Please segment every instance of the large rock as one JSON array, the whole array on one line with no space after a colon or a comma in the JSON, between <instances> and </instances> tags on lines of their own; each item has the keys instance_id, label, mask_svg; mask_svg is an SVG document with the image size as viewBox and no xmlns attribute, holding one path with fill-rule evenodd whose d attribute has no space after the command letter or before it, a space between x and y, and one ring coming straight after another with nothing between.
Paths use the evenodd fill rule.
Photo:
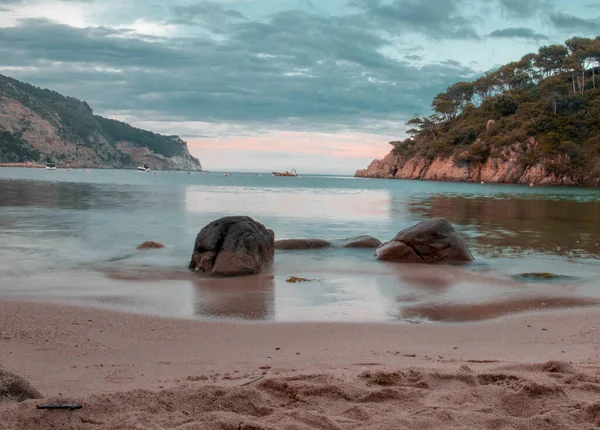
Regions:
<instances>
[{"instance_id":1,"label":"large rock","mask_svg":"<svg viewBox=\"0 0 600 430\"><path fill-rule=\"evenodd\" d=\"M467 263L474 260L464 241L447 220L443 219L430 219L400 232L390 241L381 246L375 253L377 259L387 261L430 263L445 263L454 264Z\"/></svg>"},{"instance_id":2,"label":"large rock","mask_svg":"<svg viewBox=\"0 0 600 430\"><path fill-rule=\"evenodd\" d=\"M221 277L250 275L260 273L266 265L272 262L274 255L274 232L263 225L248 217L242 216L233 216L219 219L206 226L201 230L196 239L193 256L189 266L190 270L208 275Z\"/></svg>"},{"instance_id":3,"label":"large rock","mask_svg":"<svg viewBox=\"0 0 600 430\"><path fill-rule=\"evenodd\" d=\"M326 248L332 246L332 243L326 240L318 239L285 239L283 240L279 240L275 242L275 248L281 250L305 250Z\"/></svg>"},{"instance_id":4,"label":"large rock","mask_svg":"<svg viewBox=\"0 0 600 430\"><path fill-rule=\"evenodd\" d=\"M17 375L2 369L0 369L0 404L7 402L19 402L31 399L37 399L42 398L42 395L25 379Z\"/></svg>"}]
</instances>

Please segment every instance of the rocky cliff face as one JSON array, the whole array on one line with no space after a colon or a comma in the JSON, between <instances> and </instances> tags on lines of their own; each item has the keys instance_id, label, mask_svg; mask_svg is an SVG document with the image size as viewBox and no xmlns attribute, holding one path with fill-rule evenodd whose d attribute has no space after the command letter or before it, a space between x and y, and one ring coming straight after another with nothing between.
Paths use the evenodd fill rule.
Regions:
<instances>
[{"instance_id":1,"label":"rocky cliff face","mask_svg":"<svg viewBox=\"0 0 600 430\"><path fill-rule=\"evenodd\" d=\"M0 163L38 163L53 162L62 167L131 168L141 164L148 164L152 169L193 170L203 170L199 160L191 156L185 142L176 136L164 136L132 127L122 122L111 120L95 115L87 103L70 97L65 97L55 92L37 88L10 78L0 75Z\"/></svg>"},{"instance_id":2,"label":"rocky cliff face","mask_svg":"<svg viewBox=\"0 0 600 430\"><path fill-rule=\"evenodd\" d=\"M525 142L502 147L490 147L490 157L484 162L475 163L462 160L461 153L454 156L444 157L440 156L430 159L422 156L406 157L395 155L393 151L381 160L374 160L367 169L357 171L355 176L367 178L404 179L418 179L438 181L529 184L544 185L575 185L600 186L600 160L597 161L591 173L584 176L579 176L572 174L562 174L547 167L549 165L556 165L564 162L565 155L560 156L553 160L538 156L536 151L539 144L533 137Z\"/></svg>"}]
</instances>

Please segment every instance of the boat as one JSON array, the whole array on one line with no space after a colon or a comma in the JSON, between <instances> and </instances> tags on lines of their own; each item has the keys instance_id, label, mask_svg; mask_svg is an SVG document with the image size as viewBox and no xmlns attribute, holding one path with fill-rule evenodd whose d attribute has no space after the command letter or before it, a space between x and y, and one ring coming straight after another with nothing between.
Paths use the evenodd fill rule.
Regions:
<instances>
[{"instance_id":1,"label":"boat","mask_svg":"<svg viewBox=\"0 0 600 430\"><path fill-rule=\"evenodd\" d=\"M46 163L45 167L47 171L48 170L56 170L57 168L55 163Z\"/></svg>"},{"instance_id":2,"label":"boat","mask_svg":"<svg viewBox=\"0 0 600 430\"><path fill-rule=\"evenodd\" d=\"M290 170L292 171L287 171L283 173L279 172L272 172L274 176L289 177L294 177L298 176L295 169Z\"/></svg>"},{"instance_id":3,"label":"boat","mask_svg":"<svg viewBox=\"0 0 600 430\"><path fill-rule=\"evenodd\" d=\"M149 164L144 164L137 167L137 170L141 172L149 172L151 170L148 165Z\"/></svg>"}]
</instances>

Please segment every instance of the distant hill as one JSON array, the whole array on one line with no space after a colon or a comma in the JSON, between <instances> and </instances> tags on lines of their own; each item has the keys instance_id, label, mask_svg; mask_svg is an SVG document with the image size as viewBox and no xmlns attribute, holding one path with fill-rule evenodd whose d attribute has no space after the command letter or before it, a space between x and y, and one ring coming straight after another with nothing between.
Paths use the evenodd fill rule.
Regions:
<instances>
[{"instance_id":1,"label":"distant hill","mask_svg":"<svg viewBox=\"0 0 600 430\"><path fill-rule=\"evenodd\" d=\"M95 115L92 109L86 102L70 97L66 97L54 91L38 88L0 74L0 163L41 163L54 162L60 167L130 168L142 164L147 164L154 169L202 170L199 160L190 155L186 143L177 136L165 136L135 128L125 123Z\"/></svg>"},{"instance_id":2,"label":"distant hill","mask_svg":"<svg viewBox=\"0 0 600 430\"><path fill-rule=\"evenodd\" d=\"M537 53L524 56L520 61L510 63L471 82L458 82L436 96L432 103L433 114L427 117L411 119L408 123L411 128L407 139L390 143L395 148L382 160L375 160L367 169L356 172L358 177L484 182L562 185L585 185L600 186L600 78L600 37L593 39L575 37L560 45L542 46Z\"/></svg>"}]
</instances>

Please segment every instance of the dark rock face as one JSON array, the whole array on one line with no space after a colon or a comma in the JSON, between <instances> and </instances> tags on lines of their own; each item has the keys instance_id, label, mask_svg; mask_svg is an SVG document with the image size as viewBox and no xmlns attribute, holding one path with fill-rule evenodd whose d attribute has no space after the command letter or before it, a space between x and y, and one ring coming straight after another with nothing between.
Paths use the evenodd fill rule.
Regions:
<instances>
[{"instance_id":1,"label":"dark rock face","mask_svg":"<svg viewBox=\"0 0 600 430\"><path fill-rule=\"evenodd\" d=\"M204 227L197 236L193 254L189 269L195 272L217 277L242 276L260 273L266 265L272 262L274 255L274 232L251 218L243 216L233 216L219 219Z\"/></svg>"},{"instance_id":2,"label":"dark rock face","mask_svg":"<svg viewBox=\"0 0 600 430\"><path fill-rule=\"evenodd\" d=\"M332 242L335 247L352 248L377 248L383 245L381 241L371 236L367 235L363 235L355 237Z\"/></svg>"},{"instance_id":3,"label":"dark rock face","mask_svg":"<svg viewBox=\"0 0 600 430\"><path fill-rule=\"evenodd\" d=\"M166 247L162 244L157 242L151 241L146 241L139 245L136 249L139 250L157 249L161 249Z\"/></svg>"},{"instance_id":4,"label":"dark rock face","mask_svg":"<svg viewBox=\"0 0 600 430\"><path fill-rule=\"evenodd\" d=\"M19 402L31 399L38 399L43 397L30 383L23 378L17 375L2 369L0 369L0 405L5 402Z\"/></svg>"},{"instance_id":5,"label":"dark rock face","mask_svg":"<svg viewBox=\"0 0 600 430\"><path fill-rule=\"evenodd\" d=\"M275 241L275 249L282 250L299 250L320 249L330 247L332 246L332 243L328 241L320 239L287 239L283 240Z\"/></svg>"},{"instance_id":6,"label":"dark rock face","mask_svg":"<svg viewBox=\"0 0 600 430\"><path fill-rule=\"evenodd\" d=\"M447 220L442 219L427 220L400 232L389 242L378 248L375 255L378 260L389 261L431 263L444 264L442 263L455 264L468 263L474 260L464 241Z\"/></svg>"}]
</instances>

